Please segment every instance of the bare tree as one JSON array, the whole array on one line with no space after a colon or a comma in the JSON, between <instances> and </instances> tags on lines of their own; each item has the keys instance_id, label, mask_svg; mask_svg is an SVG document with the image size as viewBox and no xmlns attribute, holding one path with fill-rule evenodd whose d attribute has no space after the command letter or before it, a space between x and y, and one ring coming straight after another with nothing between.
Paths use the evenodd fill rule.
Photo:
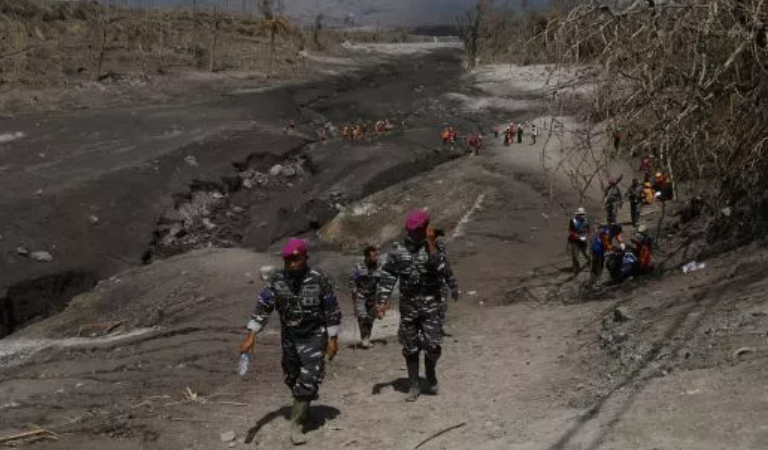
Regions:
<instances>
[{"instance_id":1,"label":"bare tree","mask_svg":"<svg viewBox=\"0 0 768 450\"><path fill-rule=\"evenodd\" d=\"M262 0L259 6L262 16L259 27L266 32L269 37L270 45L270 54L269 75L271 76L274 62L276 58L276 39L280 36L287 36L291 31L291 25L287 18L275 13L271 0Z\"/></svg>"},{"instance_id":2,"label":"bare tree","mask_svg":"<svg viewBox=\"0 0 768 450\"><path fill-rule=\"evenodd\" d=\"M215 61L217 46L219 35L219 19L218 8L214 6L212 14L210 33L209 60L208 68L209 72L215 72Z\"/></svg>"},{"instance_id":3,"label":"bare tree","mask_svg":"<svg viewBox=\"0 0 768 450\"><path fill-rule=\"evenodd\" d=\"M465 15L461 16L456 19L456 28L464 44L466 57L466 66L469 71L476 67L482 28L484 24L484 19L487 9L487 4L486 0L480 0L473 9L466 12Z\"/></svg>"},{"instance_id":4,"label":"bare tree","mask_svg":"<svg viewBox=\"0 0 768 450\"><path fill-rule=\"evenodd\" d=\"M324 14L321 13L316 16L315 21L315 25L313 31L313 41L317 49L320 50L323 48L322 44L320 40L320 34L323 29Z\"/></svg>"},{"instance_id":5,"label":"bare tree","mask_svg":"<svg viewBox=\"0 0 768 450\"><path fill-rule=\"evenodd\" d=\"M113 15L113 7L108 4L102 8L95 24L95 28L97 32L97 37L98 41L96 46L98 50L95 56L96 64L96 69L93 75L93 81L101 81L103 78L103 68L105 57L109 49L109 40L114 26L121 21L125 19L125 16L119 15Z\"/></svg>"}]
</instances>

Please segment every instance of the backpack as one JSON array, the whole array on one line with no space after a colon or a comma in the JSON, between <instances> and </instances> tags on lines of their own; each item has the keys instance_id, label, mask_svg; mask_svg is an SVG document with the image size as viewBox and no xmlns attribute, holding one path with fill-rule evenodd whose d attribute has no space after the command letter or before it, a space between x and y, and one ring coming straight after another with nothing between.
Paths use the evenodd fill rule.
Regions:
<instances>
[{"instance_id":1,"label":"backpack","mask_svg":"<svg viewBox=\"0 0 768 450\"><path fill-rule=\"evenodd\" d=\"M621 273L623 277L631 276L635 269L638 263L638 260L634 254L630 251L626 251L623 256L621 268Z\"/></svg>"},{"instance_id":2,"label":"backpack","mask_svg":"<svg viewBox=\"0 0 768 450\"><path fill-rule=\"evenodd\" d=\"M652 268L652 239L649 237L645 237L639 243L638 254L638 258L639 266L644 269Z\"/></svg>"},{"instance_id":3,"label":"backpack","mask_svg":"<svg viewBox=\"0 0 768 450\"><path fill-rule=\"evenodd\" d=\"M591 250L594 255L598 257L603 257L605 252L605 251L602 240L601 240L600 236L595 236L592 241Z\"/></svg>"}]
</instances>

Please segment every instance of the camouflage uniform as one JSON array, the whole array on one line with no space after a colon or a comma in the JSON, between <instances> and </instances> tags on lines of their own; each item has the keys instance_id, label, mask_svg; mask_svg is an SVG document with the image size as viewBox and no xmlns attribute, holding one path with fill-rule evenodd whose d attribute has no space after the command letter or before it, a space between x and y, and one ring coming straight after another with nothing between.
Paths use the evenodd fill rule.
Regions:
<instances>
[{"instance_id":1,"label":"camouflage uniform","mask_svg":"<svg viewBox=\"0 0 768 450\"><path fill-rule=\"evenodd\" d=\"M382 275L380 264L372 268L363 262L356 264L349 279L349 286L353 296L356 316L360 327L361 335L362 339L370 338L374 321L376 317L376 298L377 288Z\"/></svg>"},{"instance_id":2,"label":"camouflage uniform","mask_svg":"<svg viewBox=\"0 0 768 450\"><path fill-rule=\"evenodd\" d=\"M390 296L398 280L400 281L400 326L398 334L400 342L403 346L403 353L406 358L416 355L423 349L426 359L435 362L440 358L442 348L444 308L443 306L442 291L450 272L444 245L438 240L438 251L430 256L425 243L418 245L407 239L403 244L396 243L388 254L382 269L382 275L377 291L377 303L382 306Z\"/></svg>"},{"instance_id":3,"label":"camouflage uniform","mask_svg":"<svg viewBox=\"0 0 768 450\"><path fill-rule=\"evenodd\" d=\"M458 300L459 293L458 282L446 257L445 265L446 263L445 275L442 292L442 318L443 324L445 324L448 305L448 299L451 297Z\"/></svg>"},{"instance_id":4,"label":"camouflage uniform","mask_svg":"<svg viewBox=\"0 0 768 450\"><path fill-rule=\"evenodd\" d=\"M609 186L606 190L605 195L605 199L606 219L609 224L615 224L617 219L617 212L621 205L623 197L620 189L617 184Z\"/></svg>"},{"instance_id":5,"label":"camouflage uniform","mask_svg":"<svg viewBox=\"0 0 768 450\"><path fill-rule=\"evenodd\" d=\"M277 271L262 291L248 327L256 333L260 332L267 323L269 316L276 307L280 317L282 329L282 365L285 383L292 391L295 398L299 399L312 400L317 398L319 388L324 376L325 357L329 336L338 336L341 322L341 312L330 280L324 274L309 268L300 279L293 277L284 270Z\"/></svg>"}]
</instances>

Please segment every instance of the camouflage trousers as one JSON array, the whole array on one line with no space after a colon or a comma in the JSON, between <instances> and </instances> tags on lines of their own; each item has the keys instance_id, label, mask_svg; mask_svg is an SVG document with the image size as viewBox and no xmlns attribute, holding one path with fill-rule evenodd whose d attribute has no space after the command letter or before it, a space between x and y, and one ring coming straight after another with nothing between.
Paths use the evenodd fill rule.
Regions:
<instances>
[{"instance_id":1,"label":"camouflage trousers","mask_svg":"<svg viewBox=\"0 0 768 450\"><path fill-rule=\"evenodd\" d=\"M443 337L444 307L441 296L400 297L400 325L398 333L400 342L403 346L403 354L407 357L417 354L423 350L426 358L436 361L440 356L442 350L441 346Z\"/></svg>"},{"instance_id":2,"label":"camouflage trousers","mask_svg":"<svg viewBox=\"0 0 768 450\"><path fill-rule=\"evenodd\" d=\"M373 322L376 317L376 302L375 298L366 298L357 296L355 299L355 313L358 320L362 321L364 320Z\"/></svg>"},{"instance_id":3,"label":"camouflage trousers","mask_svg":"<svg viewBox=\"0 0 768 450\"><path fill-rule=\"evenodd\" d=\"M359 326L362 339L370 338L373 326L376 316L376 303L375 298L367 299L363 297L355 297L355 311Z\"/></svg>"},{"instance_id":4,"label":"camouflage trousers","mask_svg":"<svg viewBox=\"0 0 768 450\"><path fill-rule=\"evenodd\" d=\"M320 329L313 333L299 336L283 333L282 342L282 366L284 374L284 382L292 391L294 397L299 399L314 400L318 398L319 389L325 374L325 357L327 349L328 337L324 329Z\"/></svg>"}]
</instances>

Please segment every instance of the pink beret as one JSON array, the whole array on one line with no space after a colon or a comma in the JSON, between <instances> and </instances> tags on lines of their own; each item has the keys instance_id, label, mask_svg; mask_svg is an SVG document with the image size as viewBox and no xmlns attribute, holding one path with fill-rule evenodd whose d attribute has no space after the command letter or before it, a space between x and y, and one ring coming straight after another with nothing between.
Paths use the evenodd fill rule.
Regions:
<instances>
[{"instance_id":1,"label":"pink beret","mask_svg":"<svg viewBox=\"0 0 768 450\"><path fill-rule=\"evenodd\" d=\"M286 244L283 249L283 258L289 258L296 255L307 255L307 247L305 241L301 239L295 238L290 238Z\"/></svg>"},{"instance_id":2,"label":"pink beret","mask_svg":"<svg viewBox=\"0 0 768 450\"><path fill-rule=\"evenodd\" d=\"M423 210L413 210L408 216L406 220L405 225L406 229L410 231L416 230L425 226L429 224L430 218L429 213Z\"/></svg>"}]
</instances>

